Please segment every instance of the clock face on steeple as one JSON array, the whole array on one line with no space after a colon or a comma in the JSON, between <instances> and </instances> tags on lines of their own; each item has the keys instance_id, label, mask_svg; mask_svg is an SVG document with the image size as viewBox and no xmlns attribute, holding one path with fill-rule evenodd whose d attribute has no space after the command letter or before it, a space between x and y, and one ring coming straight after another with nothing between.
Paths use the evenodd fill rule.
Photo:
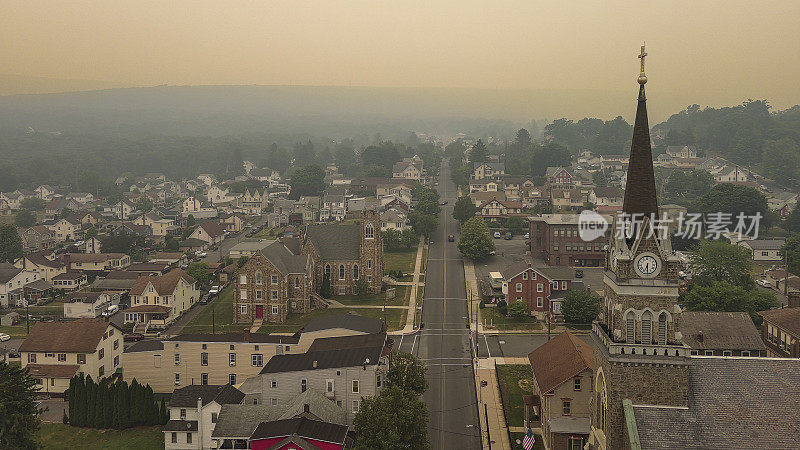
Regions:
<instances>
[{"instance_id":1,"label":"clock face on steeple","mask_svg":"<svg viewBox=\"0 0 800 450\"><path fill-rule=\"evenodd\" d=\"M634 261L634 266L638 275L645 278L650 278L656 276L660 271L662 263L659 257L653 253L649 252L644 252L637 256Z\"/></svg>"}]
</instances>

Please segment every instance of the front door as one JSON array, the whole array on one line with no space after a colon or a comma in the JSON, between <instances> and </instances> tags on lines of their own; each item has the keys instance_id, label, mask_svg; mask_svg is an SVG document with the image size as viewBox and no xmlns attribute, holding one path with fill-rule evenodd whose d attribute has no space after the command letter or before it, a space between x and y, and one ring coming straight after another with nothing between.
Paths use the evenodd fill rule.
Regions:
<instances>
[{"instance_id":1,"label":"front door","mask_svg":"<svg viewBox=\"0 0 800 450\"><path fill-rule=\"evenodd\" d=\"M263 306L261 305L257 305L256 308L256 318L258 319L262 319L263 317Z\"/></svg>"}]
</instances>

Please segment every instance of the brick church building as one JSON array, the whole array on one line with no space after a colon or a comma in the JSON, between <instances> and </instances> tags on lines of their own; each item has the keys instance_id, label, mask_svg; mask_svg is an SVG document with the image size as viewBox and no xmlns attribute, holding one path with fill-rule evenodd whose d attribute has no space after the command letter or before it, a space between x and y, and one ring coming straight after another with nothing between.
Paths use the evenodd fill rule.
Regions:
<instances>
[{"instance_id":1,"label":"brick church building","mask_svg":"<svg viewBox=\"0 0 800 450\"><path fill-rule=\"evenodd\" d=\"M332 291L336 296L357 293L359 285L373 293L380 293L384 271L383 248L380 230L380 220L376 211L364 211L361 219L353 224L308 224L299 238L283 238L275 241L265 248L256 252L234 275L234 318L236 323L250 323L259 319L265 322L277 323L285 321L288 313L306 313L319 306L322 300L318 293L325 274L329 275Z\"/></svg>"}]
</instances>

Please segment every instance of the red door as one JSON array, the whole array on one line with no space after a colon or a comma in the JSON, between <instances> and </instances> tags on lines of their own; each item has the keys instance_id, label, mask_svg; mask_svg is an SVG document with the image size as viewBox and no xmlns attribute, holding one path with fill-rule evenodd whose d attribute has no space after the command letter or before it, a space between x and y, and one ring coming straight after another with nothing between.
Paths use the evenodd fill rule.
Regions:
<instances>
[{"instance_id":1,"label":"red door","mask_svg":"<svg viewBox=\"0 0 800 450\"><path fill-rule=\"evenodd\" d=\"M260 319L263 318L263 306L259 306L261 305L257 306L256 307L256 318Z\"/></svg>"}]
</instances>

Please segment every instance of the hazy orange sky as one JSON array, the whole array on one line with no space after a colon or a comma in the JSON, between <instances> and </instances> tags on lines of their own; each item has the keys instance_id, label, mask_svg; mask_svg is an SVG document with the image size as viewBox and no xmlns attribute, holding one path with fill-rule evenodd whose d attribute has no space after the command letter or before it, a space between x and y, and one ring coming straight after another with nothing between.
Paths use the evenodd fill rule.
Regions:
<instances>
[{"instance_id":1,"label":"hazy orange sky","mask_svg":"<svg viewBox=\"0 0 800 450\"><path fill-rule=\"evenodd\" d=\"M800 0L585 1L363 0L198 1L65 1L3 0L0 4L0 73L52 78L95 80L130 85L185 84L277 84L545 89L579 89L621 91L629 98L638 70L636 55L643 40L647 41L648 98L662 98L662 107L680 107L690 103L717 105L735 104L746 98L767 98L779 109L800 102Z\"/></svg>"}]
</instances>

